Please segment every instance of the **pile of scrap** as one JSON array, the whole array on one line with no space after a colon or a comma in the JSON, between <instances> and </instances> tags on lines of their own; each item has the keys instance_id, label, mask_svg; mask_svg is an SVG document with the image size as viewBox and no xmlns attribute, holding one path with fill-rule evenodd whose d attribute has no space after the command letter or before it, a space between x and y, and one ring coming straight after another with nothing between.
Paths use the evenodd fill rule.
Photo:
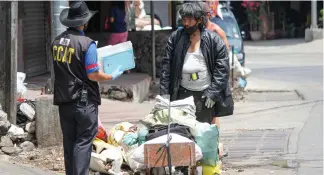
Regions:
<instances>
[{"instance_id":1,"label":"pile of scrap","mask_svg":"<svg viewBox=\"0 0 324 175\"><path fill-rule=\"evenodd\" d=\"M7 112L6 114L1 108L0 111L0 145L1 151L9 155L13 155L25 151L32 151L35 147L36 142L35 133L35 107L34 102L30 101L25 101L23 102L19 102L17 106L17 125L11 124L8 120Z\"/></svg>"},{"instance_id":2,"label":"pile of scrap","mask_svg":"<svg viewBox=\"0 0 324 175\"><path fill-rule=\"evenodd\" d=\"M144 163L144 145L156 143L161 144L166 142L167 131L169 118L169 101L157 95L156 100L156 104L150 113L140 121L144 126L140 127L127 122L123 122L116 125L107 133L99 121L99 131L97 137L93 143L93 150L91 158L90 168L94 171L106 174L116 174L125 173L125 167L129 169L132 173L141 174L145 174L147 166ZM187 99L176 101L170 103L170 132L172 136L171 143L194 143L195 147L195 154L197 165L202 166L202 170L204 175L215 174L220 174L220 163L218 151L218 138L219 134L217 126L206 123L197 122L195 114L196 110L192 96ZM175 174L188 171L188 167L173 167L171 171ZM165 171L159 171L163 174L165 174Z\"/></svg>"},{"instance_id":3,"label":"pile of scrap","mask_svg":"<svg viewBox=\"0 0 324 175\"><path fill-rule=\"evenodd\" d=\"M7 113L2 110L0 105L0 152L2 152L9 155L13 155L18 154L24 151L31 151L35 148L36 142L35 131L36 127L35 118L35 106L34 101L24 100L24 95L27 90L24 81L26 77L26 74L21 72L17 72L17 92L16 94L18 102L17 103L17 125L12 124L8 121L8 117Z\"/></svg>"}]
</instances>

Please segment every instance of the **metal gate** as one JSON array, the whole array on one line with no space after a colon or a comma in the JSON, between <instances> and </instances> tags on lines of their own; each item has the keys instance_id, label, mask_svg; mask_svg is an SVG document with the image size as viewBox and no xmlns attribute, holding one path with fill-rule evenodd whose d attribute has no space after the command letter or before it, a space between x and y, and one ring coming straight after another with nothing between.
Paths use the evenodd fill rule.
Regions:
<instances>
[{"instance_id":1,"label":"metal gate","mask_svg":"<svg viewBox=\"0 0 324 175\"><path fill-rule=\"evenodd\" d=\"M23 43L24 49L23 53L24 57L24 70L28 77L35 76L42 74L47 72L47 41L46 22L47 24L46 13L46 2L42 1L25 1L22 3L24 12L23 17L24 21L23 22Z\"/></svg>"}]
</instances>

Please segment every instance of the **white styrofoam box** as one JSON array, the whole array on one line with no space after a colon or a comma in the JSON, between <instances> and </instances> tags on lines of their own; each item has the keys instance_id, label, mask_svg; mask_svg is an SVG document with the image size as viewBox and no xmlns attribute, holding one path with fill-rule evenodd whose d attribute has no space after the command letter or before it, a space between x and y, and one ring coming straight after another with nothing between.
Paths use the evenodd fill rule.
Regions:
<instances>
[{"instance_id":1,"label":"white styrofoam box","mask_svg":"<svg viewBox=\"0 0 324 175\"><path fill-rule=\"evenodd\" d=\"M121 70L124 71L132 69L136 66L135 65L134 55L132 43L128 41L126 42L111 46L111 45L103 47L97 49L98 53L98 59L100 67L105 73L110 74L120 66L121 66Z\"/></svg>"}]
</instances>

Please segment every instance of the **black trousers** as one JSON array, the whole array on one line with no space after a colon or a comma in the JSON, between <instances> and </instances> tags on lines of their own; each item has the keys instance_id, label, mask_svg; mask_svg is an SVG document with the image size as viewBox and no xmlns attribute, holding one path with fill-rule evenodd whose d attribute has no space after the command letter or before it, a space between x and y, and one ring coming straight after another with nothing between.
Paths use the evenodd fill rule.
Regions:
<instances>
[{"instance_id":1,"label":"black trousers","mask_svg":"<svg viewBox=\"0 0 324 175\"><path fill-rule=\"evenodd\" d=\"M177 99L179 100L187 98L191 96L193 96L195 105L196 105L196 120L200 122L205 122L210 124L212 121L212 113L214 109L212 108L207 108L205 105L206 98L202 98L203 92L197 91L191 91L181 86L180 87L178 93L178 97Z\"/></svg>"},{"instance_id":2,"label":"black trousers","mask_svg":"<svg viewBox=\"0 0 324 175\"><path fill-rule=\"evenodd\" d=\"M84 104L80 103L72 103L70 104L59 105L59 109L60 121L63 134L63 143L64 151L65 167L66 175L89 175L89 168L92 149L92 143L97 134L98 126L98 105L93 103Z\"/></svg>"}]
</instances>

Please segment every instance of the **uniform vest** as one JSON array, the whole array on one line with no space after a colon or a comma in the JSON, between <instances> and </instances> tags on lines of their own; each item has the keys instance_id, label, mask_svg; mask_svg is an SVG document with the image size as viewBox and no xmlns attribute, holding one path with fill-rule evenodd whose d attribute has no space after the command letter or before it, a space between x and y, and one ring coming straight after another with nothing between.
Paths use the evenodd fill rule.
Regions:
<instances>
[{"instance_id":1,"label":"uniform vest","mask_svg":"<svg viewBox=\"0 0 324 175\"><path fill-rule=\"evenodd\" d=\"M88 101L91 103L101 104L101 100L99 91L99 87L98 83L90 80L87 75L85 67L85 55L90 45L94 41L89 38L82 35L78 30L69 29L58 36L57 36L53 42L51 47L53 63L54 67L55 78L54 87L54 104L57 105L74 102L77 102L81 97L81 93L82 89L87 89L88 95Z\"/></svg>"}]
</instances>

